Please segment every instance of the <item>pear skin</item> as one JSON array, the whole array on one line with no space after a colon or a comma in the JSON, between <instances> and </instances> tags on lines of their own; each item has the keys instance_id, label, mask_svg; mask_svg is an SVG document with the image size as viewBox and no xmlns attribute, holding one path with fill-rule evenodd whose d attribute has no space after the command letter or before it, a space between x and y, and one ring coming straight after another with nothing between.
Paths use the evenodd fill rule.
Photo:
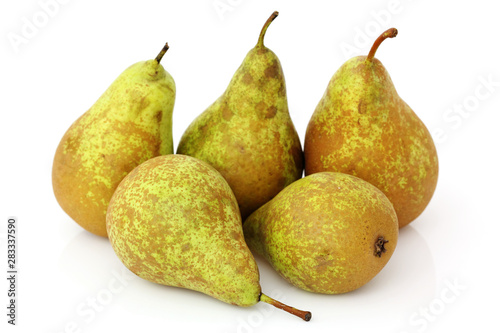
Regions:
<instances>
[{"instance_id":1,"label":"pear skin","mask_svg":"<svg viewBox=\"0 0 500 333\"><path fill-rule=\"evenodd\" d=\"M173 153L172 130L172 115L175 98L175 84L173 79L159 62L168 48L166 44L156 59L136 63L125 70L111 85L90 109L71 125L60 142L54 157L52 175L53 188L56 199L65 212L83 228L97 235L106 237L106 221L105 216L109 201L114 191L122 179L136 166L155 156Z\"/></svg>"},{"instance_id":2,"label":"pear skin","mask_svg":"<svg viewBox=\"0 0 500 333\"><path fill-rule=\"evenodd\" d=\"M270 201L256 211L243 224L245 238L251 250L263 256L281 276L295 286L310 292L329 294L345 293L359 288L376 276L389 260L397 244L399 227L396 214L391 203L382 192L369 183L351 175L329 172L320 172L305 177L288 186Z\"/></svg>"},{"instance_id":3,"label":"pear skin","mask_svg":"<svg viewBox=\"0 0 500 333\"><path fill-rule=\"evenodd\" d=\"M212 167L191 157L180 155L169 155L154 158L138 166L123 180L113 196L109 206L107 220L108 235L113 248L120 259L132 272L142 278L156 283L199 291L228 303L243 306L250 306L258 302L260 293L259 274L256 263L244 240L238 206L231 189L220 175Z\"/></svg>"},{"instance_id":4,"label":"pear skin","mask_svg":"<svg viewBox=\"0 0 500 333\"><path fill-rule=\"evenodd\" d=\"M438 173L438 159L435 145L427 128L414 112L399 96L387 71L379 60L374 58L375 51L384 39L396 36L397 30L393 28L383 33L374 44L368 56L354 57L343 64L333 76L308 125L304 143L306 175L326 171L347 173L361 178L376 186L390 199L397 213L400 227L407 225L418 217L429 203L437 185Z\"/></svg>"},{"instance_id":5,"label":"pear skin","mask_svg":"<svg viewBox=\"0 0 500 333\"><path fill-rule=\"evenodd\" d=\"M109 205L107 215L107 230L112 247L123 264L139 277L159 284L195 290L230 304L246 307L251 306L260 301L280 303L262 294L259 282L259 273L257 265L244 239L238 204L230 187L221 175L213 168L203 161L184 155L166 155L151 159L137 167L125 177L116 190ZM306 320L307 313L287 306L292 313Z\"/></svg>"},{"instance_id":6,"label":"pear skin","mask_svg":"<svg viewBox=\"0 0 500 333\"><path fill-rule=\"evenodd\" d=\"M243 219L278 193L285 187L302 176L303 166L303 155L300 140L294 126L288 110L285 81L280 62L276 55L263 44L264 35L270 23L279 14L275 12L268 20L262 29L257 45L249 52L236 72L223 95L219 98L191 123L183 135L178 146L177 153L193 156L207 162L220 172L230 185L238 201Z\"/></svg>"}]
</instances>

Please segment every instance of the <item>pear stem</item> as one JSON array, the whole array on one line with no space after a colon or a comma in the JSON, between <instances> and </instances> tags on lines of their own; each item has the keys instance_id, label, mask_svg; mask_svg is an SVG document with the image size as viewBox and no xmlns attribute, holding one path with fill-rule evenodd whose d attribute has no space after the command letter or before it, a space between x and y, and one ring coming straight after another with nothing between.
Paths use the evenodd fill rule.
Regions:
<instances>
[{"instance_id":1,"label":"pear stem","mask_svg":"<svg viewBox=\"0 0 500 333\"><path fill-rule=\"evenodd\" d=\"M261 31L258 41L257 46L260 47L264 47L264 46L263 42L265 34L267 30L267 29L273 20L279 15L278 11L274 11L265 23Z\"/></svg>"},{"instance_id":2,"label":"pear stem","mask_svg":"<svg viewBox=\"0 0 500 333\"><path fill-rule=\"evenodd\" d=\"M299 310L284 304L271 298L266 295L262 293L261 293L260 297L260 301L270 304L276 307L277 308L281 309L302 319L305 321L310 321L310 320L312 316L311 312Z\"/></svg>"},{"instance_id":3,"label":"pear stem","mask_svg":"<svg viewBox=\"0 0 500 333\"><path fill-rule=\"evenodd\" d=\"M397 36L398 32L399 31L395 28L390 28L381 34L375 41L366 59L367 62L371 62L378 48L383 41L388 38L393 38Z\"/></svg>"},{"instance_id":4,"label":"pear stem","mask_svg":"<svg viewBox=\"0 0 500 333\"><path fill-rule=\"evenodd\" d=\"M161 60L169 48L168 43L166 43L160 52L155 59L158 64L159 64Z\"/></svg>"}]
</instances>

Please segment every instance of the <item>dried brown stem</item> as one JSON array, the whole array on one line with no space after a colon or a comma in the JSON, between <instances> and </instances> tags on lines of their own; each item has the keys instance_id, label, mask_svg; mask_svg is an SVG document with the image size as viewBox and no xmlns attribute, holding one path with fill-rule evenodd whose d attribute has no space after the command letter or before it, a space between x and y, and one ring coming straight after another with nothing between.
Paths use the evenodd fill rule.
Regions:
<instances>
[{"instance_id":1,"label":"dried brown stem","mask_svg":"<svg viewBox=\"0 0 500 333\"><path fill-rule=\"evenodd\" d=\"M398 32L399 31L395 28L390 28L381 34L375 41L366 59L367 62L371 62L378 48L383 41L388 38L393 38L397 36Z\"/></svg>"},{"instance_id":2,"label":"dried brown stem","mask_svg":"<svg viewBox=\"0 0 500 333\"><path fill-rule=\"evenodd\" d=\"M159 64L161 60L169 48L168 43L166 43L160 52L155 59L158 64Z\"/></svg>"},{"instance_id":3,"label":"dried brown stem","mask_svg":"<svg viewBox=\"0 0 500 333\"><path fill-rule=\"evenodd\" d=\"M265 23L260 33L258 41L257 46L261 47L265 47L264 46L263 42L265 34L271 22L280 14L276 11L271 14L271 15Z\"/></svg>"},{"instance_id":4,"label":"dried brown stem","mask_svg":"<svg viewBox=\"0 0 500 333\"><path fill-rule=\"evenodd\" d=\"M311 312L299 310L295 308L289 306L273 299L264 294L260 294L260 301L261 301L265 302L296 316L304 320L305 321L310 321L310 320L312 316Z\"/></svg>"}]
</instances>

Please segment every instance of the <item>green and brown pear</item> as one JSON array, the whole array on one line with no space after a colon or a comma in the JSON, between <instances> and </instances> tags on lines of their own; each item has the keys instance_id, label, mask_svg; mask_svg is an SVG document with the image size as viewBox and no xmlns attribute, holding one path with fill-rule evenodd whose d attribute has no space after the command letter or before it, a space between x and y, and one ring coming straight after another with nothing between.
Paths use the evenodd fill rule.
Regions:
<instances>
[{"instance_id":1,"label":"green and brown pear","mask_svg":"<svg viewBox=\"0 0 500 333\"><path fill-rule=\"evenodd\" d=\"M173 153L172 128L172 115L175 98L175 84L173 79L159 62L168 49L166 45L155 59L139 62L126 69L110 86L91 108L72 124L61 140L54 157L52 173L53 188L56 199L65 212L83 228L99 236L106 236L106 212L109 201L119 183L130 171L143 162L155 156Z\"/></svg>"},{"instance_id":2,"label":"green and brown pear","mask_svg":"<svg viewBox=\"0 0 500 333\"><path fill-rule=\"evenodd\" d=\"M228 182L236 196L243 218L271 199L285 187L301 177L303 169L303 155L300 141L289 113L284 75L279 59L271 50L264 46L263 39L269 25L278 14L276 11L268 20L262 30L256 46L251 49L234 75L225 92L219 98L191 123L183 135L178 146L177 153L189 155L207 162L220 172Z\"/></svg>"},{"instance_id":3,"label":"green and brown pear","mask_svg":"<svg viewBox=\"0 0 500 333\"><path fill-rule=\"evenodd\" d=\"M295 286L311 292L327 294L337 294L352 291L364 285L380 272L389 260L397 244L399 227L396 214L392 205L385 195L375 187L362 179L347 174L328 172L320 172L305 177L288 186L270 201L256 211L243 224L245 238L251 250L263 256L281 276Z\"/></svg>"},{"instance_id":4,"label":"green and brown pear","mask_svg":"<svg viewBox=\"0 0 500 333\"><path fill-rule=\"evenodd\" d=\"M382 40L396 36L397 30L393 28L383 33L375 42L368 56L354 57L343 64L333 76L308 125L304 145L306 175L324 171L342 172L362 178L380 189L391 201L397 213L400 227L407 225L418 217L427 206L435 190L438 177L438 158L432 138L427 128L415 113L399 96L387 71L379 60L373 57Z\"/></svg>"},{"instance_id":5,"label":"green and brown pear","mask_svg":"<svg viewBox=\"0 0 500 333\"><path fill-rule=\"evenodd\" d=\"M125 266L141 278L164 285L195 290L231 304L247 307L263 301L283 309L306 320L310 320L310 313L292 308L270 298L261 292L258 267L244 239L238 204L230 187L221 175L208 164L195 158L183 155L167 155L154 158L140 165L125 177L116 190L110 202L107 214L107 230L112 247Z\"/></svg>"}]
</instances>

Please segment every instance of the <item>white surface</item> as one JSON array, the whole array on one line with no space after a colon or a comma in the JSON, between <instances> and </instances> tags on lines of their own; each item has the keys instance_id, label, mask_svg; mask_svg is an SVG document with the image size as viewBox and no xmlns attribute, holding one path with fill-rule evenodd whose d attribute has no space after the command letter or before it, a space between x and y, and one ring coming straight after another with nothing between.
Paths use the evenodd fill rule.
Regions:
<instances>
[{"instance_id":1,"label":"white surface","mask_svg":"<svg viewBox=\"0 0 500 333\"><path fill-rule=\"evenodd\" d=\"M24 17L30 21L42 11L39 1L3 1L0 6L1 38L0 84L1 166L0 206L1 235L5 236L6 217L12 215L19 217L19 268L18 327L6 325L6 279L0 283L1 331L16 332L118 332L122 331L227 332L323 331L328 332L479 332L498 327L498 238L500 233L499 202L499 84L486 91L481 77L500 82L498 33L500 26L497 7L490 1L399 1L399 7L389 0L345 2L331 1L274 1L220 0L233 8L220 17L212 5L217 1L67 1L16 53L7 37L9 33L21 34ZM337 296L317 295L292 288L264 262L258 259L264 291L291 305L314 312L309 324L265 304L240 309L195 292L156 285L126 273L106 239L91 235L74 223L57 205L51 189L51 165L56 146L69 125L87 110L122 70L137 61L153 58L167 40L171 47L162 62L177 82L177 97L174 113L174 139L176 145L187 125L222 93L235 70L256 41L262 25L274 9L281 13L269 29L264 43L279 56L286 76L290 111L302 141L308 121L335 70L350 56L343 53L340 45L356 45L364 55L382 28L376 26L373 12L393 10L383 29L395 26L400 31L397 38L385 41L376 54L391 75L399 94L417 113L433 133L440 128L447 134L437 145L440 161L440 176L437 190L428 208L412 225L402 230L397 250L386 268L370 283L355 292ZM447 113L449 108L479 101L472 113ZM367 28L374 31L365 46L356 32ZM1 238L1 270L5 272L5 238ZM96 297L98 312L87 304ZM465 290L448 287L457 282Z\"/></svg>"}]
</instances>

